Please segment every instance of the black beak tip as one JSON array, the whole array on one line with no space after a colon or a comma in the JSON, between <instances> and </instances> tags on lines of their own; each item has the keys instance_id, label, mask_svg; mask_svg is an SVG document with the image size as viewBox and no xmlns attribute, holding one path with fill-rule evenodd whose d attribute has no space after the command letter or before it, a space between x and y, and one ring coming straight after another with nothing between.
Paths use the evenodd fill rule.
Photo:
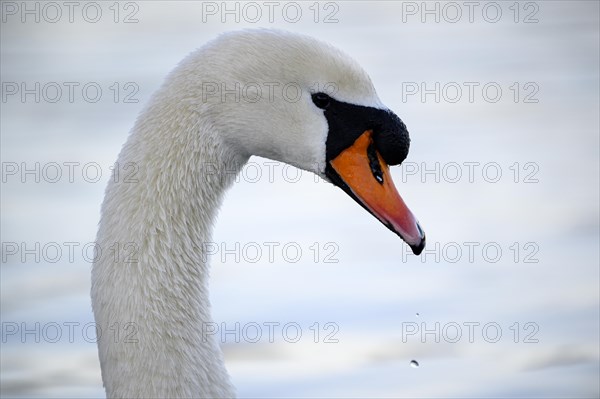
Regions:
<instances>
[{"instance_id":1,"label":"black beak tip","mask_svg":"<svg viewBox=\"0 0 600 399\"><path fill-rule=\"evenodd\" d=\"M415 256L416 255L420 255L425 247L426 245L426 238L424 234L419 244L410 246Z\"/></svg>"},{"instance_id":2,"label":"black beak tip","mask_svg":"<svg viewBox=\"0 0 600 399\"><path fill-rule=\"evenodd\" d=\"M421 238L420 242L416 245L411 245L412 252L416 255L420 255L425 247L426 243L426 238L425 233L419 223L418 221L416 224L418 230L421 237Z\"/></svg>"}]
</instances>

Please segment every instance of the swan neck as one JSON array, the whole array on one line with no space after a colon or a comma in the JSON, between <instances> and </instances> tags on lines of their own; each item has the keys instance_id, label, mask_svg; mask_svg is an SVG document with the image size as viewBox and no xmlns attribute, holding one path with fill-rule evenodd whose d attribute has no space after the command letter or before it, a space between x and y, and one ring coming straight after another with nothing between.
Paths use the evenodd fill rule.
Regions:
<instances>
[{"instance_id":1,"label":"swan neck","mask_svg":"<svg viewBox=\"0 0 600 399\"><path fill-rule=\"evenodd\" d=\"M121 256L101 256L94 264L92 274L92 303L97 325L104 334L98 341L103 380L108 397L232 397L234 393L224 366L222 353L214 337L207 333L207 326L212 325L208 289L208 271L205 243L210 242L212 226L224 194L247 159L226 146L194 110L188 110L178 101L177 112L171 111L170 99L159 96L138 120L119 157L117 167L136 171L126 179L112 180L107 187L97 241L100 248L118 248ZM111 333L116 330L119 337Z\"/></svg>"}]
</instances>

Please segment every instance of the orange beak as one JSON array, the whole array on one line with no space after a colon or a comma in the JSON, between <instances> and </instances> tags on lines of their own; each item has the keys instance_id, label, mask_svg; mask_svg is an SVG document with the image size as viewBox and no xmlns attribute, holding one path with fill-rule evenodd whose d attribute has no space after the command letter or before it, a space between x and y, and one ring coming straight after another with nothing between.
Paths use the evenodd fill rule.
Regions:
<instances>
[{"instance_id":1,"label":"orange beak","mask_svg":"<svg viewBox=\"0 0 600 399\"><path fill-rule=\"evenodd\" d=\"M391 230L398 234L411 248L415 255L420 254L425 246L425 235L418 222L406 205L396 189L391 177L388 166L376 149L373 140L373 130L366 130L352 145L340 153L337 157L330 161L331 166L346 186L342 186L355 200L376 217Z\"/></svg>"}]
</instances>

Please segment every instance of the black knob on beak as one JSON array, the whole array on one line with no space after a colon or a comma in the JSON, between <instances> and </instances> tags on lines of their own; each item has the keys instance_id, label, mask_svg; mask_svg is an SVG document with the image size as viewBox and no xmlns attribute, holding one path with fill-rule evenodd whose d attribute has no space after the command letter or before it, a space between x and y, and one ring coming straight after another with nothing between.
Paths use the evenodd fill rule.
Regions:
<instances>
[{"instance_id":1,"label":"black knob on beak","mask_svg":"<svg viewBox=\"0 0 600 399\"><path fill-rule=\"evenodd\" d=\"M388 165L397 165L402 163L408 155L410 144L410 138L406 126L398 116L389 110L385 115L385 119L381 120L375 125L373 138L377 149Z\"/></svg>"}]
</instances>

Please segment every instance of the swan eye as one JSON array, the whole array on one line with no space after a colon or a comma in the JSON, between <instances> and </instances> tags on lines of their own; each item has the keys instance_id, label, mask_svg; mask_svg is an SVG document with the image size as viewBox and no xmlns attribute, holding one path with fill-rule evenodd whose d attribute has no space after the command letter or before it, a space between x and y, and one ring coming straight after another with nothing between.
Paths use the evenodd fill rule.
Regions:
<instances>
[{"instance_id":1,"label":"swan eye","mask_svg":"<svg viewBox=\"0 0 600 399\"><path fill-rule=\"evenodd\" d=\"M324 109L326 108L330 105L331 99L327 94L319 92L320 93L316 93L312 94L312 99L314 104L319 108Z\"/></svg>"}]
</instances>

